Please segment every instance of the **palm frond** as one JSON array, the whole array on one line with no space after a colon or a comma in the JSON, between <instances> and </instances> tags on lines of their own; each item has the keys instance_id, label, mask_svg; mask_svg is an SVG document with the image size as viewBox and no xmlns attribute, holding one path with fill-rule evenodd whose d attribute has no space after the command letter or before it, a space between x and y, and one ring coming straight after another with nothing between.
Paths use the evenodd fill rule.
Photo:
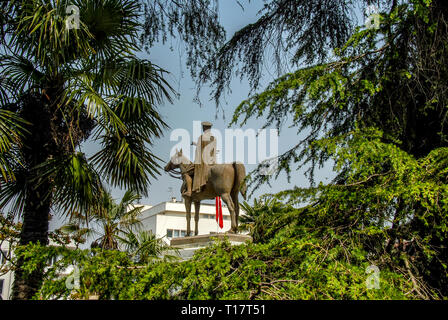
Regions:
<instances>
[{"instance_id":1,"label":"palm frond","mask_svg":"<svg viewBox=\"0 0 448 320\"><path fill-rule=\"evenodd\" d=\"M90 43L96 54L95 58L104 61L120 56L131 54L131 52L137 50L137 33L139 26L138 20L140 13L138 2L131 0L112 0L84 1L82 2L78 0L80 11L83 21L88 27L93 39Z\"/></svg>"},{"instance_id":2,"label":"palm frond","mask_svg":"<svg viewBox=\"0 0 448 320\"><path fill-rule=\"evenodd\" d=\"M0 117L0 172L1 176L0 206L15 200L15 209L20 210L26 200L23 191L29 183L39 184L41 180L49 183L53 210L68 214L78 212L88 221L90 215L94 213L103 220L108 233L99 240L104 246L115 247L114 233L138 224L138 208L128 209L127 204L135 201L135 195L129 194L129 199L123 199L120 208L113 203L113 199L107 197L100 178L104 178L114 186L130 189L143 195L147 195L150 178L158 175L159 159L148 149L154 138L160 137L167 126L157 111L156 106L164 100L172 102L171 95L175 92L164 78L167 72L147 60L138 59L135 55L140 12L138 2L131 0L97 0L93 1L77 0L20 0L14 2L14 11L8 40L9 54L1 57L0 96L1 105L17 102L22 95L33 94L44 99L36 99L36 103L44 104L51 122L52 138L56 145L43 159L49 159L38 165L32 163L23 171L7 152L14 143L11 139L18 130L8 131L11 126ZM84 155L75 151L81 142L93 133L96 140L100 142L102 149L88 161ZM69 29L65 22L66 8L71 4L78 6L81 16L79 29ZM17 180L6 184L7 168L11 164Z\"/></svg>"},{"instance_id":3,"label":"palm frond","mask_svg":"<svg viewBox=\"0 0 448 320\"><path fill-rule=\"evenodd\" d=\"M142 225L140 218L142 207L135 206L135 202L139 200L140 196L136 193L132 191L126 191L121 201L117 204L109 192L105 192L102 196L101 206L98 209L94 216L91 216L96 224L101 235L95 242L100 247L106 249L117 249L118 241L129 232L137 231L141 229Z\"/></svg>"},{"instance_id":4,"label":"palm frond","mask_svg":"<svg viewBox=\"0 0 448 320\"><path fill-rule=\"evenodd\" d=\"M47 1L32 0L20 2L16 7L17 23L15 32L12 35L10 46L16 48L16 53L23 56L26 56L41 66L45 66L49 73L53 73L57 72L57 68L61 65L83 56L87 56L96 53L91 44L93 37L88 27L81 18L79 28L69 29L66 22L66 9L70 4L74 4L80 8L83 8L83 1L79 0L69 1L70 0Z\"/></svg>"},{"instance_id":5,"label":"palm frond","mask_svg":"<svg viewBox=\"0 0 448 320\"><path fill-rule=\"evenodd\" d=\"M150 231L144 230L137 233L131 230L127 230L122 237L119 237L120 242L124 247L127 252L135 259L137 263L147 263L152 260L159 259L160 255L165 251L174 250L164 242L163 239L157 238L155 234Z\"/></svg>"},{"instance_id":6,"label":"palm frond","mask_svg":"<svg viewBox=\"0 0 448 320\"><path fill-rule=\"evenodd\" d=\"M51 179L54 185L53 200L56 205L56 209L62 213L82 212L88 220L88 215L93 213L100 205L101 195L105 192L100 177L92 165L88 163L87 159L83 153L79 153L65 155L59 158L52 159L39 166L42 170L42 177L47 177Z\"/></svg>"},{"instance_id":7,"label":"palm frond","mask_svg":"<svg viewBox=\"0 0 448 320\"><path fill-rule=\"evenodd\" d=\"M160 103L165 99L172 103L171 94L176 92L163 77L169 72L146 60L133 57L109 62L104 68L103 72L101 73L102 77L109 75L113 76L116 84L113 88L119 96L143 99L150 104Z\"/></svg>"},{"instance_id":8,"label":"palm frond","mask_svg":"<svg viewBox=\"0 0 448 320\"><path fill-rule=\"evenodd\" d=\"M130 136L110 135L102 135L101 150L94 155L91 159L98 169L101 174L109 180L112 185L125 189L132 189L141 194L146 196L148 194L149 180L149 175L155 178L159 171L160 165L156 162L160 159L150 152L145 145L144 141L135 137Z\"/></svg>"},{"instance_id":9,"label":"palm frond","mask_svg":"<svg viewBox=\"0 0 448 320\"><path fill-rule=\"evenodd\" d=\"M44 78L44 74L28 59L24 56L16 55L0 55L0 67L2 70L2 78L4 78L3 83L6 89L10 92L14 91L16 95L34 87L37 84Z\"/></svg>"},{"instance_id":10,"label":"palm frond","mask_svg":"<svg viewBox=\"0 0 448 320\"><path fill-rule=\"evenodd\" d=\"M67 87L64 93L64 100L66 105L73 104L79 109L84 109L90 118L95 119L98 123L107 124L107 128L110 127L114 130L118 130L126 132L126 127L111 107L111 104L117 99L113 97L111 98L106 97L94 89L93 84L93 80L88 73L78 72L72 72L70 80L67 83ZM106 128L104 124L102 128Z\"/></svg>"},{"instance_id":11,"label":"palm frond","mask_svg":"<svg viewBox=\"0 0 448 320\"><path fill-rule=\"evenodd\" d=\"M25 125L27 122L11 111L0 109L0 175L5 181L14 180L15 178L13 167L14 162L20 166L20 161L17 156L15 148L20 143L20 139L27 131Z\"/></svg>"},{"instance_id":12,"label":"palm frond","mask_svg":"<svg viewBox=\"0 0 448 320\"><path fill-rule=\"evenodd\" d=\"M90 237L98 233L95 229L87 227L84 227L78 223L74 223L72 222L62 226L59 228L62 232L63 233L68 235L75 239L80 240L82 239L84 242Z\"/></svg>"},{"instance_id":13,"label":"palm frond","mask_svg":"<svg viewBox=\"0 0 448 320\"><path fill-rule=\"evenodd\" d=\"M28 183L29 183L27 179L28 173L25 169L21 168L15 168L13 172L14 172L14 180L9 180L0 179L0 209L4 208L8 205L12 206L8 209L15 215L20 214L23 212L26 199L26 195L25 190Z\"/></svg>"}]
</instances>

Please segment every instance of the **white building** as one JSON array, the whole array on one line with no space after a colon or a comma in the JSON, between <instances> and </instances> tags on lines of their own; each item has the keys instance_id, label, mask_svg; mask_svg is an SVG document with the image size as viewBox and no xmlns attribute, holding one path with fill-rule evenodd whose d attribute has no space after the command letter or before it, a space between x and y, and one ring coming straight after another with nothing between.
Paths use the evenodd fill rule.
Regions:
<instances>
[{"instance_id":1,"label":"white building","mask_svg":"<svg viewBox=\"0 0 448 320\"><path fill-rule=\"evenodd\" d=\"M170 245L176 248L177 250L166 254L179 254L181 259L187 259L191 258L196 250L212 244L216 238L224 239L224 233L230 229L231 225L230 213L227 207L222 202L223 224L223 229L219 228L216 218L216 209L215 204L211 204L201 203L198 227L198 236L185 238L187 228L186 211L184 202L177 202L174 197L171 201L163 202L154 206L144 205L142 210L141 219L144 229L152 232L158 238L162 238ZM243 234L237 235L226 235L231 244L240 244L245 242L251 240L251 237ZM192 235L194 235L195 226L194 215L194 205L192 205L192 209L190 224ZM240 215L244 215L244 211L240 209Z\"/></svg>"},{"instance_id":2,"label":"white building","mask_svg":"<svg viewBox=\"0 0 448 320\"><path fill-rule=\"evenodd\" d=\"M176 201L174 197L172 201L163 202L153 206L147 205L143 205L141 219L144 229L152 231L157 237L166 239L168 243L172 238L183 237L186 235L187 225L185 203ZM219 233L228 231L231 226L230 214L228 208L223 204L222 208L223 218L223 228L220 229L216 220L216 209L214 204L209 204L201 203L200 208L200 212L198 228L198 234L201 235L219 232ZM194 209L194 204L192 204L190 225L193 236L195 230ZM240 214L243 214L242 210L240 208Z\"/></svg>"},{"instance_id":3,"label":"white building","mask_svg":"<svg viewBox=\"0 0 448 320\"><path fill-rule=\"evenodd\" d=\"M13 281L13 272L9 271L5 273L0 271L0 296L2 300L7 300L11 294L11 290ZM0 269L7 266L8 262L5 258L9 255L9 242L7 241L2 241L1 245L0 264Z\"/></svg>"}]
</instances>

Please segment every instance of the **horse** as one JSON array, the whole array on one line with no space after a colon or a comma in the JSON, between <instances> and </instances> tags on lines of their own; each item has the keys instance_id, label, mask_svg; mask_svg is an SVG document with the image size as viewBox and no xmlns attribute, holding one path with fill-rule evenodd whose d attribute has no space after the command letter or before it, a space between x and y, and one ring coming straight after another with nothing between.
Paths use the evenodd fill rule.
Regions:
<instances>
[{"instance_id":1,"label":"horse","mask_svg":"<svg viewBox=\"0 0 448 320\"><path fill-rule=\"evenodd\" d=\"M234 162L226 164L215 164L209 166L207 174L207 183L201 188L200 192L192 192L191 196L183 195L185 202L187 225L186 237L191 235L190 221L191 219L191 204L194 203L195 207L195 230L194 235L198 235L198 229L200 202L207 199L214 199L220 196L227 206L229 210L231 218L231 228L226 232L231 233L238 233L239 206L238 195L240 192L245 200L246 198L247 187L245 183L246 172L243 163ZM173 177L177 178L192 166L192 162L182 154L182 148L179 152L177 148L175 153L163 169ZM180 172L175 170L180 168Z\"/></svg>"}]
</instances>

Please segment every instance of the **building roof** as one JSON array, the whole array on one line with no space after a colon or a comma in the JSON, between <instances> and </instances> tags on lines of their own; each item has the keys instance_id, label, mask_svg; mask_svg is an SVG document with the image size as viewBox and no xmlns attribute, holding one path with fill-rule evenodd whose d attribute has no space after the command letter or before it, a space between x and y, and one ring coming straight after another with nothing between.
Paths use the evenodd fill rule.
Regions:
<instances>
[{"instance_id":1,"label":"building roof","mask_svg":"<svg viewBox=\"0 0 448 320\"><path fill-rule=\"evenodd\" d=\"M185 214L186 211L184 202L178 202L166 201L153 206L148 205L144 205L145 208L142 211L143 219L159 214L162 214L167 212L174 213L178 213ZM200 214L216 214L216 209L214 204L201 203L200 210ZM222 210L223 216L230 216L230 212L223 202ZM194 205L192 205L192 213L194 213Z\"/></svg>"}]
</instances>

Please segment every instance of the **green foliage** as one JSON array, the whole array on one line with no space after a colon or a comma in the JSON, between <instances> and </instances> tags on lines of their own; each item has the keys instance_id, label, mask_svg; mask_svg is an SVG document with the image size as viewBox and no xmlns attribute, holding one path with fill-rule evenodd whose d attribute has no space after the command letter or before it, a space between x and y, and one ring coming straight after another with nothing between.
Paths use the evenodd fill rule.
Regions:
<instances>
[{"instance_id":1,"label":"green foliage","mask_svg":"<svg viewBox=\"0 0 448 320\"><path fill-rule=\"evenodd\" d=\"M86 299L92 294L98 295L100 299L306 299L404 299L416 297L412 293L412 284L401 275L390 271L387 267L381 268L379 289L367 289L366 284L367 277L366 268L373 263L366 258L366 252L359 248L346 246L332 246L342 239L338 236L328 234L323 238L316 233L310 233L303 229L298 230L294 238L277 237L267 243L232 246L229 242L217 242L213 246L199 250L191 260L178 262L162 260L148 265L136 265L125 252L110 250L71 250L60 247L46 248L35 245L17 251L18 255L25 255L29 258L25 270L31 272L33 267L46 262L54 255L59 255L59 259L53 266L46 269L44 284L34 298L41 299L67 298L72 299ZM67 278L73 275L60 276L66 266L73 264L79 267L79 289L68 289L66 285Z\"/></svg>"},{"instance_id":2,"label":"green foliage","mask_svg":"<svg viewBox=\"0 0 448 320\"><path fill-rule=\"evenodd\" d=\"M354 13L354 1L335 0L325 5L319 0L283 0L279 1L265 1L256 22L247 25L236 32L227 42L210 52L206 51L205 57L200 57L198 66L199 72L192 73L196 76L199 85L212 84L212 95L217 105L227 89L230 93L230 83L234 75L247 79L252 90L258 89L265 67L264 62L268 60L279 75L285 67L296 66L305 63L310 64L317 61L324 61L329 55L331 48L342 46L348 38L355 23L352 13ZM370 1L360 0L355 4L363 6Z\"/></svg>"},{"instance_id":3,"label":"green foliage","mask_svg":"<svg viewBox=\"0 0 448 320\"><path fill-rule=\"evenodd\" d=\"M195 0L189 9L182 0L167 6L169 24L157 18L157 10L165 3L161 0L145 6L146 23L143 38L152 45L160 33L167 30L172 33L179 21L187 27L177 29L189 46L189 62L199 85L211 81L217 103L236 69L249 78L252 90L258 88L267 43L275 43L274 57L280 74L263 92L253 95L237 107L231 124L244 123L252 117L266 117L266 126L273 124L279 127L289 118L300 133L309 132L307 136L279 158L279 173L285 171L290 179L295 166L309 166L310 188L297 188L265 197L251 205L243 203L248 215L242 219L242 227L250 232L255 242L237 246L224 242L197 251L191 261L149 260L142 250L156 254L149 235L141 237L129 232L129 252L114 250L72 250L34 245L19 248L17 252L28 275L43 268L51 257L58 255L62 257L56 264L45 269L44 282L35 298L84 298L97 293L101 299L441 299L448 297L448 273L447 124L447 79L448 5L442 0L381 1L381 24L378 29L354 28L346 1L336 1L324 4L320 1L281 0L266 3L259 20L236 33L228 42L221 46L224 34L216 21L215 11L204 13L215 1ZM50 61L41 47L32 48L36 67L14 57L6 59L7 73L23 89L26 81L35 81L58 70L59 63L78 57L83 68L70 73L68 84L75 89L64 95L77 111L86 102L85 113L77 112L76 117L94 116L103 133L97 135L105 148L93 158L93 164L116 185L132 185L141 190L154 164L142 147L152 134L157 137L163 124L157 116L151 117L153 101L142 101L138 88L163 98L165 84L150 64L126 57L104 63L97 70L84 60L94 45L80 36L75 49L65 51L52 35L59 21L47 28L31 17L53 20L52 10L27 14L20 25L16 44L26 43L25 30L49 40L45 43L63 54L52 59L48 70L39 70L40 61ZM325 164L332 160L337 176L331 184L314 185L314 168ZM70 264L80 266L80 289L68 289L61 271ZM77 170L65 170L65 176L78 171L78 181L95 181L84 174L88 168L82 156L73 158ZM380 289L367 289L368 267L373 265L380 269ZM294 71L281 75L282 50L289 54ZM196 45L202 34L218 41L201 52ZM118 51L119 46L104 50L106 42L98 41L98 58ZM139 120L146 111L154 122L148 132ZM258 185L270 177L257 175L253 181ZM84 26L80 31L100 35ZM140 85L143 78L155 85ZM122 78L131 69L134 76ZM28 20L32 29L23 29ZM334 48L333 55L328 54L328 47ZM75 145L85 137L78 135ZM359 0L362 5L371 3Z\"/></svg>"},{"instance_id":4,"label":"green foliage","mask_svg":"<svg viewBox=\"0 0 448 320\"><path fill-rule=\"evenodd\" d=\"M441 0L422 5L417 1L408 1L390 8L385 3L382 13L383 21L379 29L356 28L346 42L334 50L334 55L324 62L299 68L292 72L279 76L260 93L251 96L236 108L231 124L244 124L253 117L266 119L265 126L274 125L280 129L285 120L291 121L291 126L297 128L298 134L306 133L305 138L300 140L279 158L279 172L284 171L290 179L294 165L307 168L308 177L314 183L314 171L317 166L323 166L332 155L327 152L310 147L316 139L342 136L357 128L375 127L383 131L384 141L392 142L405 151L417 157L425 156L434 148L446 146L446 107L448 100L443 93L448 72L445 67L447 34L446 23L447 8ZM270 176L255 176L255 188L268 180ZM436 48L433 55L428 54L428 47ZM421 18L423 14L430 17L430 21ZM438 30L438 34L434 36L432 29Z\"/></svg>"},{"instance_id":5,"label":"green foliage","mask_svg":"<svg viewBox=\"0 0 448 320\"><path fill-rule=\"evenodd\" d=\"M386 261L390 268L398 272L406 271L406 277L414 281L414 289L421 298L445 297L448 278L446 266L446 242L448 238L448 206L448 188L446 177L448 171L447 148L434 149L425 157L416 159L396 146L382 141L382 134L377 130L360 130L335 138L318 140L313 143L312 148L323 149L332 154L336 169L341 175L334 183L313 188L286 190L277 195L277 198L287 200L292 205L302 204L293 216L284 215L283 219L275 222L287 235L292 225L305 227L314 230L321 228L335 232L343 232L344 238L367 251L372 259ZM310 204L303 207L304 202Z\"/></svg>"},{"instance_id":6,"label":"green foliage","mask_svg":"<svg viewBox=\"0 0 448 320\"><path fill-rule=\"evenodd\" d=\"M242 219L242 226L249 230L255 242L237 246L224 242L197 251L192 259L187 261L139 261L134 259L134 254L115 251L67 251L68 256L81 255L76 262L80 267L80 289L72 291L63 286L65 279L55 280L57 273L49 274L37 297L44 298L59 296L74 298L86 298L91 294L98 294L101 299L373 299L399 299L444 298L443 291L437 290L446 280L446 273L439 274L435 282L428 282L426 276L432 272L427 267L442 269L446 263L440 253L443 248L433 246L435 238L442 244L447 240L446 160L448 149L442 148L436 149L424 158L416 159L394 145L382 142L382 132L372 129L350 132L347 136L316 141L312 147L331 150L336 169L343 172L346 177L339 183L319 186L315 188L289 190L255 201L254 206L242 204L248 215ZM366 268L373 265L380 269L380 289L367 289L366 282L369 276Z\"/></svg>"},{"instance_id":7,"label":"green foliage","mask_svg":"<svg viewBox=\"0 0 448 320\"><path fill-rule=\"evenodd\" d=\"M2 2L1 9L5 16L2 20L0 58L0 208L12 203L12 209L24 221L20 239L21 244L33 242L48 243L48 218L52 209L66 216L75 211L87 216L95 210L104 192L103 179L113 186L123 187L147 195L150 179L158 174L159 160L151 151L151 145L167 126L158 113L157 104L169 100L174 91L164 78L167 72L147 60L137 57L141 12L139 3L128 0L69 1L65 0L12 0ZM27 298L40 283L38 270L25 284L18 271L15 278L14 297ZM90 158L82 150L82 145L88 138L100 144L100 149ZM79 25L71 28L69 23L72 16L65 11L73 4L79 11Z\"/></svg>"},{"instance_id":8,"label":"green foliage","mask_svg":"<svg viewBox=\"0 0 448 320\"><path fill-rule=\"evenodd\" d=\"M135 203L141 199L140 195L128 189L123 196L120 202L116 203L109 192L102 193L95 209L90 215L84 215L78 212L72 212L69 223L61 227L60 231L83 243L87 241L88 237L96 235L97 237L90 246L105 249L118 249L120 241L128 241L122 236L135 236L134 230L141 227L140 217L143 207L141 206L135 206Z\"/></svg>"},{"instance_id":9,"label":"green foliage","mask_svg":"<svg viewBox=\"0 0 448 320\"><path fill-rule=\"evenodd\" d=\"M126 187L146 196L150 177L156 177L159 167L158 158L149 151L154 138L160 137L167 126L158 113L157 104L165 100L171 101L172 89L163 77L167 72L147 60L136 57L139 26L138 20L141 16L138 2L123 0L79 1L44 1L24 0L20 1L9 1L5 4L8 14L7 36L4 40L11 50L2 47L1 56L0 135L1 207L13 201L16 212L24 208L26 192L25 186L31 184L36 186L48 183L52 185L52 190L40 190L39 194L52 200L54 209L67 213L76 210L87 213L103 189L100 176L115 186ZM69 4L76 5L80 11L80 28L68 28L64 20L67 15L65 11ZM102 148L90 159L81 150L81 143L90 138L99 143Z\"/></svg>"},{"instance_id":10,"label":"green foliage","mask_svg":"<svg viewBox=\"0 0 448 320\"><path fill-rule=\"evenodd\" d=\"M294 208L291 206L286 206L276 198L266 195L260 198L260 200L254 199L254 203L252 206L245 202L241 204L241 208L243 209L245 214L240 217L240 223L239 228L243 231L248 231L252 237L254 242L264 242L270 239L280 230L287 227L285 223L290 215L295 212Z\"/></svg>"},{"instance_id":11,"label":"green foliage","mask_svg":"<svg viewBox=\"0 0 448 320\"><path fill-rule=\"evenodd\" d=\"M15 114L9 111L0 109L0 177L6 181L15 179L14 171L12 169L12 163L18 160L16 153L17 151L15 147L27 130L24 127L26 122ZM0 103L2 99L2 95L0 95Z\"/></svg>"},{"instance_id":12,"label":"green foliage","mask_svg":"<svg viewBox=\"0 0 448 320\"><path fill-rule=\"evenodd\" d=\"M444 1L411 1L380 3L381 23L379 28L355 28L344 44L335 49L332 57L279 76L263 91L250 97L237 107L231 124L245 123L251 118L266 118L266 126L273 124L280 128L288 120L298 133L307 135L279 157L277 176L284 171L290 180L295 170L305 168L311 183L310 188L297 188L281 192L275 197L299 208L280 218L274 214L271 222L277 230L283 229L290 232L299 226L305 226L311 230L325 229L337 234L365 251L373 259L387 263L391 270L405 276L413 285L412 292L422 299L448 297L447 248L447 150L448 144L446 128L448 98L446 94L448 27L448 7ZM314 169L330 164L334 163L335 178L330 185L314 184ZM253 189L273 177L255 173L250 173ZM259 228L250 231L255 235L260 232L269 237L263 229L270 223L263 223ZM223 58L233 52L221 53ZM254 60L256 65L262 58ZM259 219L267 218L261 214Z\"/></svg>"},{"instance_id":13,"label":"green foliage","mask_svg":"<svg viewBox=\"0 0 448 320\"><path fill-rule=\"evenodd\" d=\"M118 238L125 251L129 253L134 262L141 264L149 263L151 262L163 253L170 251L175 251L174 249L167 245L165 241L161 238L157 238L155 234L150 231L144 230L135 231L131 229L127 229L124 233L124 235L119 237ZM163 255L167 258L171 257L176 258L176 256L170 256L167 254Z\"/></svg>"},{"instance_id":14,"label":"green foliage","mask_svg":"<svg viewBox=\"0 0 448 320\"><path fill-rule=\"evenodd\" d=\"M6 215L0 212L0 246L2 250L0 252L0 275L4 275L11 270L11 262L13 255L13 251L17 243L18 238L20 234L21 227L21 223L16 223L14 220L14 215L10 214Z\"/></svg>"}]
</instances>

